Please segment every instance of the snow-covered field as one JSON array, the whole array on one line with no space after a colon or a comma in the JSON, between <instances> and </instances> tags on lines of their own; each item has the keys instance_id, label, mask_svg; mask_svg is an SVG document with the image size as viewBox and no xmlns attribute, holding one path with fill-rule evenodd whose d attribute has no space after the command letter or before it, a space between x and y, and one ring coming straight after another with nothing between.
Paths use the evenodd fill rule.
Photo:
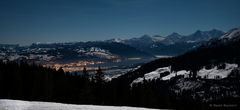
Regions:
<instances>
[{"instance_id":1,"label":"snow-covered field","mask_svg":"<svg viewBox=\"0 0 240 110\"><path fill-rule=\"evenodd\" d=\"M147 80L153 80L160 79L165 81L166 80L170 80L170 79L179 75L183 75L185 79L186 78L189 77L190 71L183 70L179 71L171 71L171 66L167 67L165 67L159 68L154 71L145 74L144 77L140 77L132 81L131 85L130 83L131 88L133 84L142 83L143 83L144 79ZM226 67L222 69L218 69L216 65L215 67L210 69L206 69L205 67L201 69L197 72L197 76L198 76L205 79L220 79L228 77L228 76L234 69L238 68L238 66L237 64L233 64L225 63ZM161 75L167 72L169 74Z\"/></svg>"},{"instance_id":2,"label":"snow-covered field","mask_svg":"<svg viewBox=\"0 0 240 110\"><path fill-rule=\"evenodd\" d=\"M185 77L183 78L189 77L190 71L183 70L175 72L176 71L172 71L171 73L171 66L167 67L165 67L159 68L154 71L145 74L144 77L140 77L134 80L133 81L130 85L131 87L134 84L139 83L143 83L144 79L147 80L155 80L160 78L162 80L170 80L170 79L179 75L183 75ZM202 78L207 79L219 79L226 78L234 69L238 68L238 66L237 64L233 64L225 63L226 67L222 69L218 69L216 65L215 67L210 69L206 69L205 67L198 71L197 74L199 76ZM167 72L170 73L164 76L160 76L165 73Z\"/></svg>"},{"instance_id":3,"label":"snow-covered field","mask_svg":"<svg viewBox=\"0 0 240 110\"><path fill-rule=\"evenodd\" d=\"M227 66L223 69L218 69L216 65L215 67L210 69L206 69L205 67L198 71L197 75L201 77L201 78L210 79L216 79L216 78L220 79L225 78L231 73L233 69L237 68L239 66L236 64L230 64L226 63L225 65Z\"/></svg>"},{"instance_id":4,"label":"snow-covered field","mask_svg":"<svg viewBox=\"0 0 240 110\"><path fill-rule=\"evenodd\" d=\"M123 107L109 106L104 106L86 105L82 105L66 104L58 103L46 102L28 101L12 100L4 99L0 99L0 110L153 110L155 109L141 108L131 107L127 107L121 106Z\"/></svg>"},{"instance_id":5,"label":"snow-covered field","mask_svg":"<svg viewBox=\"0 0 240 110\"><path fill-rule=\"evenodd\" d=\"M144 79L147 80L155 80L161 78L161 80L169 80L174 77L178 75L184 75L184 77L187 77L190 73L190 71L183 70L175 72L171 72L171 68L170 66L168 67L164 67L156 69L156 70L149 73L147 73L143 76L145 77L140 77L134 80L133 81L130 85L131 86L134 84L139 83L143 83ZM162 75L162 74L166 73L166 72L170 74Z\"/></svg>"}]
</instances>

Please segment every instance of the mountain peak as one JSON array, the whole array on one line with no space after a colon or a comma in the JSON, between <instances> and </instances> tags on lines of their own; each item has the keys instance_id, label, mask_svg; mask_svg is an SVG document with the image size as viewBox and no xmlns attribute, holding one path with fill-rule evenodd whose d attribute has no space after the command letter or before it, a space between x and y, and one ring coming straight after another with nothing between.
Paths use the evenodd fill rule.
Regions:
<instances>
[{"instance_id":1,"label":"mountain peak","mask_svg":"<svg viewBox=\"0 0 240 110\"><path fill-rule=\"evenodd\" d=\"M197 37L202 35L203 33L203 31L199 30L195 31L192 35L197 36Z\"/></svg>"},{"instance_id":2,"label":"mountain peak","mask_svg":"<svg viewBox=\"0 0 240 110\"><path fill-rule=\"evenodd\" d=\"M140 37L140 38L144 39L148 39L152 37L146 34Z\"/></svg>"},{"instance_id":3,"label":"mountain peak","mask_svg":"<svg viewBox=\"0 0 240 110\"><path fill-rule=\"evenodd\" d=\"M224 34L224 32L220 30L216 29L213 29L209 31L205 31L211 34Z\"/></svg>"},{"instance_id":4,"label":"mountain peak","mask_svg":"<svg viewBox=\"0 0 240 110\"><path fill-rule=\"evenodd\" d=\"M124 40L120 38L112 38L114 39L104 40L107 42L111 42L122 43Z\"/></svg>"},{"instance_id":5,"label":"mountain peak","mask_svg":"<svg viewBox=\"0 0 240 110\"><path fill-rule=\"evenodd\" d=\"M221 37L220 39L232 39L238 37L240 37L240 28L234 28L230 30L229 30L226 34Z\"/></svg>"},{"instance_id":6,"label":"mountain peak","mask_svg":"<svg viewBox=\"0 0 240 110\"><path fill-rule=\"evenodd\" d=\"M181 38L183 36L175 32L173 32L173 33L167 36L168 37L177 38Z\"/></svg>"},{"instance_id":7,"label":"mountain peak","mask_svg":"<svg viewBox=\"0 0 240 110\"><path fill-rule=\"evenodd\" d=\"M115 38L111 40L113 40L113 41L118 43L123 41L123 40L119 38Z\"/></svg>"},{"instance_id":8,"label":"mountain peak","mask_svg":"<svg viewBox=\"0 0 240 110\"><path fill-rule=\"evenodd\" d=\"M159 35L154 35L153 37L157 38L158 37L164 37Z\"/></svg>"},{"instance_id":9,"label":"mountain peak","mask_svg":"<svg viewBox=\"0 0 240 110\"><path fill-rule=\"evenodd\" d=\"M190 36L193 41L193 39L196 40L201 40L201 39L206 41L207 40L214 38L217 38L223 35L224 33L225 32L215 29L213 29L209 31L204 31L198 30L196 31L192 34Z\"/></svg>"},{"instance_id":10,"label":"mountain peak","mask_svg":"<svg viewBox=\"0 0 240 110\"><path fill-rule=\"evenodd\" d=\"M213 28L213 29L209 31L220 31L220 30Z\"/></svg>"},{"instance_id":11,"label":"mountain peak","mask_svg":"<svg viewBox=\"0 0 240 110\"><path fill-rule=\"evenodd\" d=\"M178 33L174 32L173 31L172 35L180 35Z\"/></svg>"}]
</instances>

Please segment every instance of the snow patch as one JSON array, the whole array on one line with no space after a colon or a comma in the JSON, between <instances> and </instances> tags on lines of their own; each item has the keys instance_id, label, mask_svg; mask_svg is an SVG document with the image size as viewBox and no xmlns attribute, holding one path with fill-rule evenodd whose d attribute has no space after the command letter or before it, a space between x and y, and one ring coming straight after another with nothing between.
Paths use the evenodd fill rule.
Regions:
<instances>
[{"instance_id":1,"label":"snow patch","mask_svg":"<svg viewBox=\"0 0 240 110\"><path fill-rule=\"evenodd\" d=\"M226 63L225 65L227 66L223 69L218 69L216 65L215 67L210 69L206 69L205 67L198 71L197 74L199 76L202 78L209 79L220 79L225 78L231 73L233 69L237 68L239 66L236 64L230 64Z\"/></svg>"},{"instance_id":2,"label":"snow patch","mask_svg":"<svg viewBox=\"0 0 240 110\"><path fill-rule=\"evenodd\" d=\"M185 42L187 43L195 43L197 41L190 40L188 41Z\"/></svg>"},{"instance_id":3,"label":"snow patch","mask_svg":"<svg viewBox=\"0 0 240 110\"><path fill-rule=\"evenodd\" d=\"M132 87L133 84L139 83L143 83L144 79L147 80L154 80L158 79L165 80L169 80L174 77L180 75L184 75L184 77L187 77L190 73L190 71L183 70L175 72L171 72L171 66L167 67L165 67L156 69L156 70L151 72L144 75L144 77L140 77L134 80L133 81L130 85Z\"/></svg>"},{"instance_id":4,"label":"snow patch","mask_svg":"<svg viewBox=\"0 0 240 110\"><path fill-rule=\"evenodd\" d=\"M46 102L28 101L13 100L1 99L0 100L0 110L153 110L155 109L141 108L134 107L116 106L104 106L88 105L84 105L66 104L58 103Z\"/></svg>"},{"instance_id":5,"label":"snow patch","mask_svg":"<svg viewBox=\"0 0 240 110\"><path fill-rule=\"evenodd\" d=\"M168 75L164 77L162 77L162 80L169 80L174 77L180 75L184 75L184 77L188 77L188 76L190 73L190 71L182 70L181 71L175 72L173 72Z\"/></svg>"},{"instance_id":6,"label":"snow patch","mask_svg":"<svg viewBox=\"0 0 240 110\"><path fill-rule=\"evenodd\" d=\"M151 80L160 78L160 74L166 72L170 72L170 67L162 67L164 68L159 68L156 70L151 72L144 75L144 77L141 77L134 80L131 84L132 87L132 84L138 83L142 83L144 80L145 77L145 80Z\"/></svg>"}]
</instances>

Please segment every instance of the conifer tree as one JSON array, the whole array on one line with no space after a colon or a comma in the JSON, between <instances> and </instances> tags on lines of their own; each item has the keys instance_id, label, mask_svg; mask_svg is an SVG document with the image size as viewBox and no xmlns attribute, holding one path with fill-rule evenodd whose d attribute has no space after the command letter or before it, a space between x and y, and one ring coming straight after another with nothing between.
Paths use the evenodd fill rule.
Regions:
<instances>
[{"instance_id":1,"label":"conifer tree","mask_svg":"<svg viewBox=\"0 0 240 110\"><path fill-rule=\"evenodd\" d=\"M98 83L102 83L103 81L104 73L103 73L101 68L99 67L101 66L99 66L95 76L95 78Z\"/></svg>"},{"instance_id":2,"label":"conifer tree","mask_svg":"<svg viewBox=\"0 0 240 110\"><path fill-rule=\"evenodd\" d=\"M89 78L89 75L85 66L84 67L82 72L84 77L85 78Z\"/></svg>"}]
</instances>

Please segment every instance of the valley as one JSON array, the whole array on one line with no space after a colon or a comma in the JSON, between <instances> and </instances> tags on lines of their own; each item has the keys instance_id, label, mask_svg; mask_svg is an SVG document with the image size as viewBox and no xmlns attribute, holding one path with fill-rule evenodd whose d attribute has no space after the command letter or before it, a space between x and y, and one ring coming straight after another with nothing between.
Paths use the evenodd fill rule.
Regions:
<instances>
[{"instance_id":1,"label":"valley","mask_svg":"<svg viewBox=\"0 0 240 110\"><path fill-rule=\"evenodd\" d=\"M102 41L77 42L59 43L34 43L28 46L20 46L16 44L0 44L0 59L5 62L9 61L26 62L30 64L35 64L56 69L63 68L64 72L76 73L74 72L81 73L83 67L87 67L87 69L90 73L94 73L96 69L100 66L106 73L112 73L113 70L116 73L126 72L125 69L130 70L150 61L152 61L158 58L168 58L182 54L186 51L193 49L212 38L218 38L224 33L219 30L214 29L209 31L197 31L192 34L188 35L181 35L177 33L173 33L165 37L158 35L153 36L145 35L137 38L123 39L113 39Z\"/></svg>"}]
</instances>

